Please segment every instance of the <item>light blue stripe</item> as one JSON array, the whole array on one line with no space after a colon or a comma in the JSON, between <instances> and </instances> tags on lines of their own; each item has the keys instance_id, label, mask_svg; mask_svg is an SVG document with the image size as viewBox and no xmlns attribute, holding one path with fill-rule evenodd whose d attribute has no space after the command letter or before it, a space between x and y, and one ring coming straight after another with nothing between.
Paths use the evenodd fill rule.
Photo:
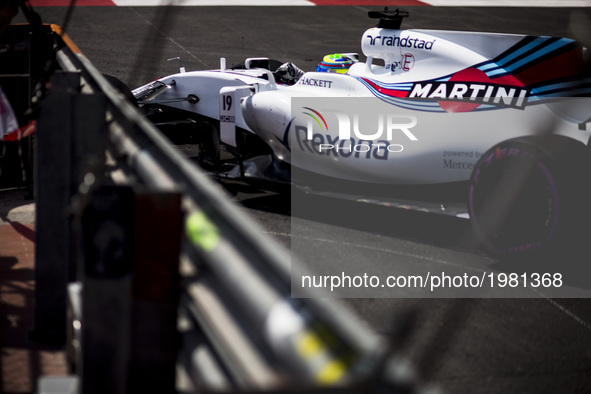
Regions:
<instances>
[{"instance_id":1,"label":"light blue stripe","mask_svg":"<svg viewBox=\"0 0 591 394\"><path fill-rule=\"evenodd\" d=\"M509 71L512 71L534 60L551 52L572 42L572 40L568 39L562 39L558 41L539 50L516 63L505 68Z\"/></svg>"},{"instance_id":2,"label":"light blue stripe","mask_svg":"<svg viewBox=\"0 0 591 394\"><path fill-rule=\"evenodd\" d=\"M483 65L477 68L480 69L478 70L484 71L500 67L498 64L494 63L490 63Z\"/></svg>"},{"instance_id":3,"label":"light blue stripe","mask_svg":"<svg viewBox=\"0 0 591 394\"><path fill-rule=\"evenodd\" d=\"M541 94L536 95L536 96L541 98L552 97L573 97L577 95L586 94L591 94L591 88L582 88L578 89L575 89L567 91L551 93Z\"/></svg>"},{"instance_id":4,"label":"light blue stripe","mask_svg":"<svg viewBox=\"0 0 591 394\"><path fill-rule=\"evenodd\" d=\"M497 62L497 63L501 65L505 64L527 52L532 49L542 44L547 41L550 37L538 37L533 41L516 51L508 55L504 58Z\"/></svg>"},{"instance_id":5,"label":"light blue stripe","mask_svg":"<svg viewBox=\"0 0 591 394\"><path fill-rule=\"evenodd\" d=\"M392 84L382 83L378 81L372 80L371 82L381 88L393 90L410 90L414 84L413 82L405 83L394 83ZM359 82L369 87L370 87L369 83L360 78L357 78Z\"/></svg>"},{"instance_id":6,"label":"light blue stripe","mask_svg":"<svg viewBox=\"0 0 591 394\"><path fill-rule=\"evenodd\" d=\"M541 93L546 91L558 89L562 89L572 87L576 87L586 83L590 83L591 79L588 78L586 79L576 81L572 81L543 86L533 89L532 88L532 92L537 92Z\"/></svg>"},{"instance_id":7,"label":"light blue stripe","mask_svg":"<svg viewBox=\"0 0 591 394\"><path fill-rule=\"evenodd\" d=\"M389 103L403 108L424 111L431 111L436 110L438 113L441 109L437 102L427 101L417 102L417 101L394 97L382 94L369 86L371 92L378 98Z\"/></svg>"},{"instance_id":8,"label":"light blue stripe","mask_svg":"<svg viewBox=\"0 0 591 394\"><path fill-rule=\"evenodd\" d=\"M397 100L383 100L393 105L395 105L401 108L402 108L419 111L428 112L445 112L442 108L437 105L431 106L426 106L414 105L408 102L401 102Z\"/></svg>"},{"instance_id":9,"label":"light blue stripe","mask_svg":"<svg viewBox=\"0 0 591 394\"><path fill-rule=\"evenodd\" d=\"M496 76L502 74L508 74L508 73L505 69L499 68L500 69L491 72L487 72L487 76L491 77Z\"/></svg>"},{"instance_id":10,"label":"light blue stripe","mask_svg":"<svg viewBox=\"0 0 591 394\"><path fill-rule=\"evenodd\" d=\"M490 75L490 74L498 71L499 70L504 71L504 69L499 66L497 66L497 67L486 70L481 70L484 72L488 75Z\"/></svg>"},{"instance_id":11,"label":"light blue stripe","mask_svg":"<svg viewBox=\"0 0 591 394\"><path fill-rule=\"evenodd\" d=\"M569 83L564 83L549 85L532 89L532 93L541 93L553 90L566 88L576 86L580 85L579 84L578 82L567 82Z\"/></svg>"},{"instance_id":12,"label":"light blue stripe","mask_svg":"<svg viewBox=\"0 0 591 394\"><path fill-rule=\"evenodd\" d=\"M389 96L386 96L391 98L393 100L390 100L397 103L400 105L404 105L412 107L421 108L435 108L439 107L438 103L437 102L427 101L418 101L414 100L406 99L393 98Z\"/></svg>"}]
</instances>

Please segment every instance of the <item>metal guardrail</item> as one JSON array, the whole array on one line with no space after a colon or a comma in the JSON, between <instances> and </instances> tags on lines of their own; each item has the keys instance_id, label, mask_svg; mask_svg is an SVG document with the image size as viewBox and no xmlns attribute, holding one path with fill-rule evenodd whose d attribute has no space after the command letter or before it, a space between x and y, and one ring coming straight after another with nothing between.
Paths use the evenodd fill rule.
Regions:
<instances>
[{"instance_id":1,"label":"metal guardrail","mask_svg":"<svg viewBox=\"0 0 591 394\"><path fill-rule=\"evenodd\" d=\"M37 282L36 337L67 340L73 387L82 393L169 392L327 392L416 392L418 386L412 373L392 357L387 343L337 302L311 293L309 298L290 298L290 270L298 268L288 254L267 237L202 171L183 157L83 56L65 45L56 54L61 71L53 74L50 94L44 99L39 120L36 181L37 217Z\"/></svg>"}]
</instances>

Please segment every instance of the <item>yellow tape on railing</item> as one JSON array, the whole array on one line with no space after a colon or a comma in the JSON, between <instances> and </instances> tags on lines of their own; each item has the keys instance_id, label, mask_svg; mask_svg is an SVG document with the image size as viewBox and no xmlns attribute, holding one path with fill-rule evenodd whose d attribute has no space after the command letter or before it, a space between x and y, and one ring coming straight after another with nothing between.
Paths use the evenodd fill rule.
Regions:
<instances>
[{"instance_id":1,"label":"yellow tape on railing","mask_svg":"<svg viewBox=\"0 0 591 394\"><path fill-rule=\"evenodd\" d=\"M186 231L189 239L192 243L208 252L212 251L219 244L220 238L219 230L208 218L203 212L194 212L187 217L186 224Z\"/></svg>"}]
</instances>

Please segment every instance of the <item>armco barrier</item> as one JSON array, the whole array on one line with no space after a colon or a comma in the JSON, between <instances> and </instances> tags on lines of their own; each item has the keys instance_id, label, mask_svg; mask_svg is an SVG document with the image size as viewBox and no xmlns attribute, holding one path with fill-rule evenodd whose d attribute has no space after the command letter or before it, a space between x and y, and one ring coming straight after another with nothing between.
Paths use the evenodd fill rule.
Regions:
<instances>
[{"instance_id":1,"label":"armco barrier","mask_svg":"<svg viewBox=\"0 0 591 394\"><path fill-rule=\"evenodd\" d=\"M262 233L222 191L198 168L187 160L79 53L62 44L55 58L60 70L54 74L39 117L37 172L37 303L35 332L38 338L66 339L72 375L63 381L74 391L85 393L182 392L372 392L418 392L412 370L393 358L387 343L334 300L318 297L294 299L290 298L290 256ZM52 382L42 379L40 387L46 387Z\"/></svg>"}]
</instances>

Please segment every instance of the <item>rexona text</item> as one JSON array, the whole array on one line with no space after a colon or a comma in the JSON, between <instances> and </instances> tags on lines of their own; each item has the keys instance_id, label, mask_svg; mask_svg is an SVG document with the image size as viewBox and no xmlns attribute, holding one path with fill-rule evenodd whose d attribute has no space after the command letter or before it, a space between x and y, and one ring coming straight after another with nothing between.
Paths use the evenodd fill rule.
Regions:
<instances>
[{"instance_id":1,"label":"rexona text","mask_svg":"<svg viewBox=\"0 0 591 394\"><path fill-rule=\"evenodd\" d=\"M341 112L333 111L329 113L337 119L339 132L338 136L326 133L320 133L314 132L313 121L308 121L307 126L295 126L296 137L300 150L311 153L336 157L387 160L390 153L399 153L404 150L404 146L398 143L392 143L396 139L415 141L419 140L410 130L417 125L417 118L413 115L383 114L377 115L372 122L373 127L370 131L366 121L362 130L359 114L351 115Z\"/></svg>"}]
</instances>

